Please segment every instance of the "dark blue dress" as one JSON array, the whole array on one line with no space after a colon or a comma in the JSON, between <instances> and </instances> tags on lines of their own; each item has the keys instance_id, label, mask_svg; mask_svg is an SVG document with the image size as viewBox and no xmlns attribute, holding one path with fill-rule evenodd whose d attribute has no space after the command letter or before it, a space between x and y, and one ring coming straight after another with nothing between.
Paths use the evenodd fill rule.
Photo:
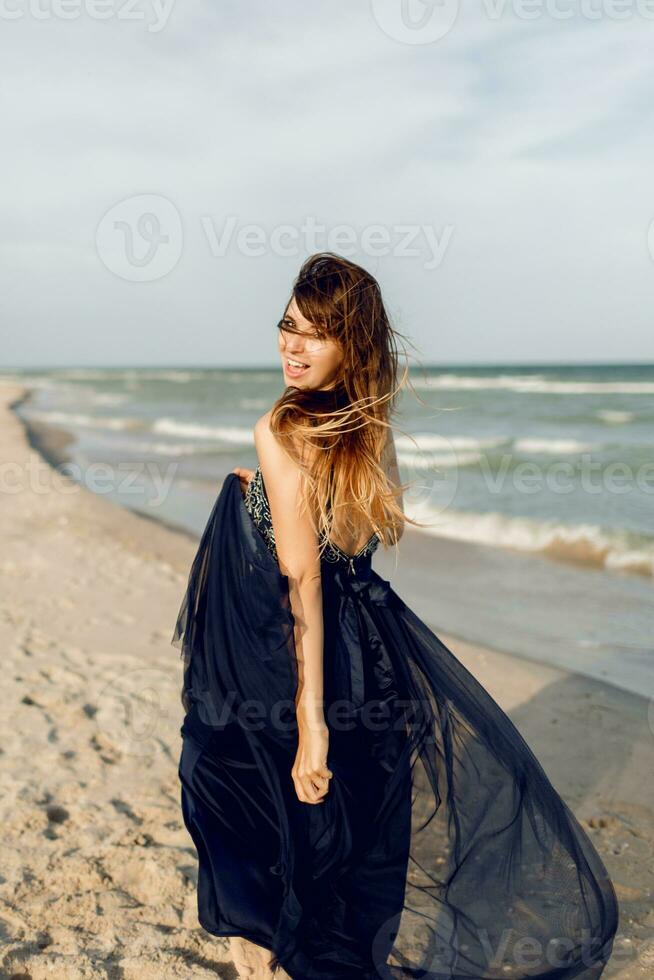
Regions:
<instances>
[{"instance_id":1,"label":"dark blue dress","mask_svg":"<svg viewBox=\"0 0 654 980\"><path fill-rule=\"evenodd\" d=\"M259 467L244 500L237 475L228 475L211 513L194 560L172 640L184 657L182 749L179 766L182 813L199 857L198 914L201 926L215 936L241 935L265 947L294 980L339 980L383 977L452 980L598 980L610 955L619 919L615 891L598 853L510 719L454 655L372 568L372 556L379 543L375 536L353 557L330 543L322 561L325 711L330 734L328 764L334 774L325 803L314 805L298 801L291 776L297 745L294 705L297 677L288 582L277 564L273 526Z\"/></svg>"}]
</instances>

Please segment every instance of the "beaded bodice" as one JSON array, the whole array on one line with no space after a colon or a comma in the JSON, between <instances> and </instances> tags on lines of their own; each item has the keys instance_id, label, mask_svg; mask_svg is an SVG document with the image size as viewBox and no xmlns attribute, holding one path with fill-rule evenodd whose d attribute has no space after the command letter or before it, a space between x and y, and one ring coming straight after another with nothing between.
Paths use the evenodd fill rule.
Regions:
<instances>
[{"instance_id":1,"label":"beaded bodice","mask_svg":"<svg viewBox=\"0 0 654 980\"><path fill-rule=\"evenodd\" d=\"M257 466L253 477L248 484L244 497L244 504L274 557L277 561L277 554L273 524L260 466ZM329 562L343 562L352 563L373 553L380 542L376 532L355 555L349 555L334 543L328 540L327 544L322 554L322 560Z\"/></svg>"}]
</instances>

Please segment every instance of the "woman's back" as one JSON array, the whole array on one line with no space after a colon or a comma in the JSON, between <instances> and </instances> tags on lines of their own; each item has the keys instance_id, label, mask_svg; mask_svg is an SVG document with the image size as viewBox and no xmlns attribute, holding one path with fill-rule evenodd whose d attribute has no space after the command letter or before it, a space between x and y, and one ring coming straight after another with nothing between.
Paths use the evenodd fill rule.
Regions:
<instances>
[{"instance_id":1,"label":"woman's back","mask_svg":"<svg viewBox=\"0 0 654 980\"><path fill-rule=\"evenodd\" d=\"M346 560L364 557L374 552L379 544L379 538L371 524L367 523L359 528L356 534L344 532L339 528L332 529L323 557L328 561L336 561L340 558ZM260 465L258 465L248 485L244 498L245 504L273 554L277 558L275 536L268 498ZM390 485L397 488L400 481L392 430L388 429L388 437L380 461ZM401 528L398 539L401 535Z\"/></svg>"}]
</instances>

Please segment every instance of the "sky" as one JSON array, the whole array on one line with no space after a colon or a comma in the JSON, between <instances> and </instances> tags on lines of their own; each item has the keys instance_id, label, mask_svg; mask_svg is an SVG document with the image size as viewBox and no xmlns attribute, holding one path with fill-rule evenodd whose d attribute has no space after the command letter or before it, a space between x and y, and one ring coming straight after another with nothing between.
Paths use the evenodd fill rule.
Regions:
<instances>
[{"instance_id":1,"label":"sky","mask_svg":"<svg viewBox=\"0 0 654 980\"><path fill-rule=\"evenodd\" d=\"M378 278L392 322L412 343L412 356L423 364L654 362L654 80L654 0L319 0L0 0L0 51L3 67L0 113L4 150L0 159L0 362L1 366L276 365L276 326L304 257L316 251L334 251L358 262Z\"/></svg>"}]
</instances>

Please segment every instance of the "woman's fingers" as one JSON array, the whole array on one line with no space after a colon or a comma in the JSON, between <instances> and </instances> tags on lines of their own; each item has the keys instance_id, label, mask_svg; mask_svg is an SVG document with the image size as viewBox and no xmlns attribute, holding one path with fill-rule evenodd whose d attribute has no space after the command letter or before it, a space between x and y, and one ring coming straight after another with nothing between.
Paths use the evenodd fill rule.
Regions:
<instances>
[{"instance_id":1,"label":"woman's fingers","mask_svg":"<svg viewBox=\"0 0 654 980\"><path fill-rule=\"evenodd\" d=\"M324 800L317 792L308 779L304 778L295 780L295 786L296 794L301 802L312 804L316 804L324 802Z\"/></svg>"},{"instance_id":2,"label":"woman's fingers","mask_svg":"<svg viewBox=\"0 0 654 980\"><path fill-rule=\"evenodd\" d=\"M231 471L236 474L240 479L244 479L248 481L254 476L254 470L245 468L240 468L236 468Z\"/></svg>"},{"instance_id":3,"label":"woman's fingers","mask_svg":"<svg viewBox=\"0 0 654 980\"><path fill-rule=\"evenodd\" d=\"M317 737L312 733L301 731L297 752L291 772L297 796L301 802L316 804L323 802L329 790L329 786L333 773L327 764L328 746L328 736L321 733Z\"/></svg>"},{"instance_id":4,"label":"woman's fingers","mask_svg":"<svg viewBox=\"0 0 654 980\"><path fill-rule=\"evenodd\" d=\"M327 794L329 787L329 780L333 777L333 773L325 765L318 768L311 774L309 778L320 794Z\"/></svg>"},{"instance_id":5,"label":"woman's fingers","mask_svg":"<svg viewBox=\"0 0 654 980\"><path fill-rule=\"evenodd\" d=\"M302 773L298 770L293 773L293 778L298 798L303 802L316 802L319 796L307 773Z\"/></svg>"},{"instance_id":6,"label":"woman's fingers","mask_svg":"<svg viewBox=\"0 0 654 980\"><path fill-rule=\"evenodd\" d=\"M303 781L303 788L306 796L309 802L315 804L322 802L324 794L319 792L307 776Z\"/></svg>"},{"instance_id":7,"label":"woman's fingers","mask_svg":"<svg viewBox=\"0 0 654 980\"><path fill-rule=\"evenodd\" d=\"M243 492L247 490L247 486L254 475L255 471L250 469L242 468L236 468L231 471L238 476L240 481L241 489Z\"/></svg>"},{"instance_id":8,"label":"woman's fingers","mask_svg":"<svg viewBox=\"0 0 654 980\"><path fill-rule=\"evenodd\" d=\"M311 773L302 773L296 772L292 774L298 798L303 802L315 803L323 802L326 795L329 789L329 781L332 775L325 766L320 771L315 770Z\"/></svg>"}]
</instances>

